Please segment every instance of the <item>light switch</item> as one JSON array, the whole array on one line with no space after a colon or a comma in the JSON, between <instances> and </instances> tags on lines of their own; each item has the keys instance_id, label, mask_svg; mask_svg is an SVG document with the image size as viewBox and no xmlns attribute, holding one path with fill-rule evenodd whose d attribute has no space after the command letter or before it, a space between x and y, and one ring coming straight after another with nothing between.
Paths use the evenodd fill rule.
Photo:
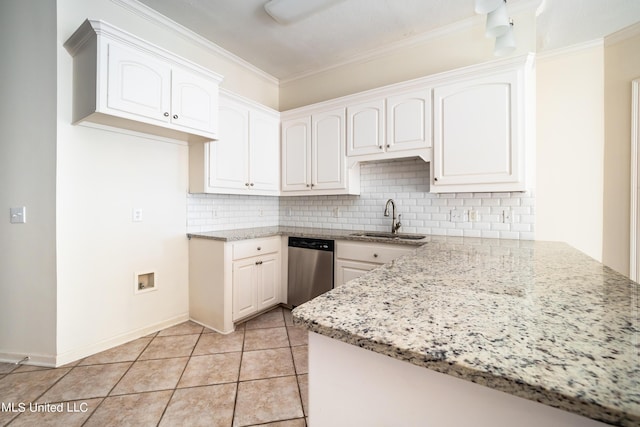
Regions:
<instances>
[{"instance_id":1,"label":"light switch","mask_svg":"<svg viewBox=\"0 0 640 427\"><path fill-rule=\"evenodd\" d=\"M15 224L22 223L26 223L26 207L17 207L15 208L10 208L10 222Z\"/></svg>"}]
</instances>

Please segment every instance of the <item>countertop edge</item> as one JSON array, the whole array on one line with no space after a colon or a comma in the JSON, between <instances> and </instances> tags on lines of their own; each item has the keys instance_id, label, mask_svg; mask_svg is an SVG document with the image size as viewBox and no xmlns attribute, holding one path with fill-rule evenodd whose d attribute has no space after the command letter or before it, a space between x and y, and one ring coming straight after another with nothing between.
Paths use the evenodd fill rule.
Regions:
<instances>
[{"instance_id":1,"label":"countertop edge","mask_svg":"<svg viewBox=\"0 0 640 427\"><path fill-rule=\"evenodd\" d=\"M368 338L359 336L331 327L325 327L311 320L305 319L293 313L293 321L294 325L303 327L309 331L401 361L407 362L420 367L468 381L532 401L580 415L602 422L623 426L637 426L640 422L640 418L630 418L625 414L615 409L590 402L517 380L511 379L501 375L494 375L489 372L484 372L457 364L448 362L442 357L427 358L422 354L402 350L392 344L378 343Z\"/></svg>"}]
</instances>

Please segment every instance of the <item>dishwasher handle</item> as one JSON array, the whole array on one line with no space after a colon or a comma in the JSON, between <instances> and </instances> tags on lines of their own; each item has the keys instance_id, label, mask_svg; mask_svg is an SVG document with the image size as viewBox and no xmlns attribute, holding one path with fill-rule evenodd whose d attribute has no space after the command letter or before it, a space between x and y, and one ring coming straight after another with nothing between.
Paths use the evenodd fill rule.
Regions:
<instances>
[{"instance_id":1,"label":"dishwasher handle","mask_svg":"<svg viewBox=\"0 0 640 427\"><path fill-rule=\"evenodd\" d=\"M289 237L288 247L292 247L324 251L330 252L334 251L334 240L319 239L313 238L293 237Z\"/></svg>"}]
</instances>

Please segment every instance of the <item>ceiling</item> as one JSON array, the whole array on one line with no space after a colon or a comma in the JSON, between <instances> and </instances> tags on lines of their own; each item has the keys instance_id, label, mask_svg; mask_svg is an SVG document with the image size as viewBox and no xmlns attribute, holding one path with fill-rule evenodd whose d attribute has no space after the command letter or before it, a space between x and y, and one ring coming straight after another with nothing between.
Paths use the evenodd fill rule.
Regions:
<instances>
[{"instance_id":1,"label":"ceiling","mask_svg":"<svg viewBox=\"0 0 640 427\"><path fill-rule=\"evenodd\" d=\"M423 36L440 28L479 17L474 13L474 0L344 0L298 22L281 26L264 11L265 0L138 0L142 3L279 79L288 79L346 61L351 57L409 39ZM560 48L600 38L640 21L640 0L508 0L508 9L526 6L539 10L536 25L538 52Z\"/></svg>"}]
</instances>

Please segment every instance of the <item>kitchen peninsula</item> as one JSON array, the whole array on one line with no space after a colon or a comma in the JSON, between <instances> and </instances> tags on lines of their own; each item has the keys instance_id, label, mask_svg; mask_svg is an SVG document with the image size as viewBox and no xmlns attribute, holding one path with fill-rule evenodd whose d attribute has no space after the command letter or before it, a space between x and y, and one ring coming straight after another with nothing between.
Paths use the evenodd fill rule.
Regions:
<instances>
[{"instance_id":1,"label":"kitchen peninsula","mask_svg":"<svg viewBox=\"0 0 640 427\"><path fill-rule=\"evenodd\" d=\"M293 310L294 322L309 329L309 392L311 425L494 426L520 425L591 426L611 425L640 426L640 330L638 285L564 243L432 237L412 255L403 256Z\"/></svg>"}]
</instances>

